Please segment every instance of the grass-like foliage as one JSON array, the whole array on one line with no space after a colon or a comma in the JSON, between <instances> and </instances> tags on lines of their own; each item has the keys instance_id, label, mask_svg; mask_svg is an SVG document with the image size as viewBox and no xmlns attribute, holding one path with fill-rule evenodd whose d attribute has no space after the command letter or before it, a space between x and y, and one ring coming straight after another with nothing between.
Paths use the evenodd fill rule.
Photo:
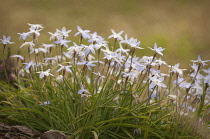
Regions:
<instances>
[{"instance_id":1,"label":"grass-like foliage","mask_svg":"<svg viewBox=\"0 0 210 139\"><path fill-rule=\"evenodd\" d=\"M99 138L104 139L117 138L121 139L126 138L160 138L164 139L169 138L208 138L209 132L209 118L210 68L206 69L209 60L202 61L199 55L198 60L192 60L191 70L186 70L183 74L184 69L179 68L179 63L172 66L168 64L160 58L164 49L154 44L154 48L149 48L155 53L151 56L143 56L141 52L140 41L134 38L122 37L123 31L117 33L113 30L107 41L96 33L92 33L88 30L83 30L78 26L78 31L74 36L79 38L79 42L74 42L67 40L71 31L63 27L62 31L57 29L55 33L49 32L51 43L47 44L37 42L43 26L38 24L30 24L30 31L26 33L18 33L24 42L20 47L20 51L27 53L23 55L13 55L9 58L5 59L6 47L11 46L10 37L3 36L1 42L3 45L3 56L0 69L2 76L5 75L5 81L1 82L0 93L0 117L3 122L13 124L22 124L38 131L58 130L70 136L68 138L81 139ZM16 61L16 67L14 72L8 72L8 59L12 59Z\"/></svg>"}]
</instances>

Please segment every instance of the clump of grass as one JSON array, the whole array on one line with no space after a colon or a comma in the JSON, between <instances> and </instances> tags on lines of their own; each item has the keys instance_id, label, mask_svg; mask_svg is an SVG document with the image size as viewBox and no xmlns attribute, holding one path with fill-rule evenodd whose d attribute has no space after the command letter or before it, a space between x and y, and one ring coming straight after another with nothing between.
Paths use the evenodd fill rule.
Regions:
<instances>
[{"instance_id":1,"label":"clump of grass","mask_svg":"<svg viewBox=\"0 0 210 139\"><path fill-rule=\"evenodd\" d=\"M49 32L51 42L47 44L43 43L40 46L38 39L44 26L37 24L30 24L30 31L26 33L18 33L23 41L20 50L25 46L29 54L10 56L16 58L19 65L14 74L16 89L9 84L2 82L0 90L1 99L0 106L0 118L6 122L14 122L21 123L35 130L44 132L50 130L58 130L66 134L71 138L180 138L207 137L209 125L209 102L210 68L206 69L208 60L202 61L199 55L198 60L192 60L192 68L189 72L179 68L179 63L173 66L169 65L161 59L163 55L164 48L160 47L155 43L154 48L150 48L153 52L153 56L140 56L137 52L141 52L140 41L132 37L128 38L127 34L122 38L123 31L117 33L113 30L107 41L96 33L92 33L88 30L83 30L78 26L78 31L74 36L79 38L79 42L73 42L67 39L71 30L66 30L65 26L60 30L56 29L55 33ZM5 37L1 41L4 47L9 47L10 39ZM3 59L2 70L6 64ZM167 71L168 68L168 74L161 71Z\"/></svg>"}]
</instances>

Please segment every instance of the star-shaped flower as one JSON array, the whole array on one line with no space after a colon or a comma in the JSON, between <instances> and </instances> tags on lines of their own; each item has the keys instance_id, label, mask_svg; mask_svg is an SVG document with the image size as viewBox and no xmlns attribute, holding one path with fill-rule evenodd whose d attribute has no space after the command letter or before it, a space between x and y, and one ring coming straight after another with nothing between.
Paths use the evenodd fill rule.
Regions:
<instances>
[{"instance_id":1,"label":"star-shaped flower","mask_svg":"<svg viewBox=\"0 0 210 139\"><path fill-rule=\"evenodd\" d=\"M19 41L21 39L23 39L25 42L27 37L32 37L30 35L32 34L29 32L25 32L27 33L24 32L22 33L16 33L20 35Z\"/></svg>"},{"instance_id":2,"label":"star-shaped flower","mask_svg":"<svg viewBox=\"0 0 210 139\"><path fill-rule=\"evenodd\" d=\"M6 45L7 44L13 44L15 42L10 42L11 37L10 36L6 37L7 36L3 35L3 39L0 39L2 44Z\"/></svg>"},{"instance_id":3,"label":"star-shaped flower","mask_svg":"<svg viewBox=\"0 0 210 139\"><path fill-rule=\"evenodd\" d=\"M172 67L172 71L170 71L178 74L178 75L182 77L183 75L183 70L187 70L185 69L179 69L180 63L178 63L173 66Z\"/></svg>"},{"instance_id":4,"label":"star-shaped flower","mask_svg":"<svg viewBox=\"0 0 210 139\"><path fill-rule=\"evenodd\" d=\"M90 33L89 35L90 30L83 30L78 26L77 25L78 32L73 36L76 36L80 34L81 34L84 39L90 38Z\"/></svg>"},{"instance_id":5,"label":"star-shaped flower","mask_svg":"<svg viewBox=\"0 0 210 139\"><path fill-rule=\"evenodd\" d=\"M157 46L156 42L154 45L154 49L149 47L150 49L161 55L162 55L164 54L160 51L162 51L166 48L163 49L162 47L157 47Z\"/></svg>"},{"instance_id":6,"label":"star-shaped flower","mask_svg":"<svg viewBox=\"0 0 210 139\"><path fill-rule=\"evenodd\" d=\"M84 46L85 51L84 52L87 57L88 53L89 55L91 51L94 55L95 53L94 44L90 44L89 46L85 45L82 44L83 48Z\"/></svg>"},{"instance_id":7,"label":"star-shaped flower","mask_svg":"<svg viewBox=\"0 0 210 139\"><path fill-rule=\"evenodd\" d=\"M53 76L55 76L53 74L49 73L51 69L49 69L45 71L40 71L35 73L40 73L40 77L41 79L45 76L50 76L48 75Z\"/></svg>"},{"instance_id":8,"label":"star-shaped flower","mask_svg":"<svg viewBox=\"0 0 210 139\"><path fill-rule=\"evenodd\" d=\"M191 60L192 62L201 64L203 66L208 65L205 63L210 61L210 60L208 60L202 61L200 57L199 55L197 60Z\"/></svg>"},{"instance_id":9,"label":"star-shaped flower","mask_svg":"<svg viewBox=\"0 0 210 139\"><path fill-rule=\"evenodd\" d=\"M149 78L152 82L149 86L150 89L152 89L156 86L163 87L168 87L163 83L162 82L164 79L164 77L159 77L155 76L151 77L153 76L149 76Z\"/></svg>"},{"instance_id":10,"label":"star-shaped flower","mask_svg":"<svg viewBox=\"0 0 210 139\"><path fill-rule=\"evenodd\" d=\"M122 35L124 31L119 31L121 32L117 33L112 29L111 28L112 35L109 36L108 39L113 38L120 40L122 40L124 39L120 36Z\"/></svg>"},{"instance_id":11,"label":"star-shaped flower","mask_svg":"<svg viewBox=\"0 0 210 139\"><path fill-rule=\"evenodd\" d=\"M55 33L49 32L47 32L51 35L50 40L58 40L60 36L60 34L56 29L56 32Z\"/></svg>"},{"instance_id":12,"label":"star-shaped flower","mask_svg":"<svg viewBox=\"0 0 210 139\"><path fill-rule=\"evenodd\" d=\"M68 72L72 72L70 68L71 67L73 66L69 65L71 66L64 66L60 64L57 64L61 67L55 72L58 72L62 70L66 70Z\"/></svg>"},{"instance_id":13,"label":"star-shaped flower","mask_svg":"<svg viewBox=\"0 0 210 139\"><path fill-rule=\"evenodd\" d=\"M91 66L97 66L94 64L92 64L96 61L88 61L90 62L86 61L82 61L84 62L78 62L77 65L86 65L89 70L93 70L91 68Z\"/></svg>"},{"instance_id":14,"label":"star-shaped flower","mask_svg":"<svg viewBox=\"0 0 210 139\"><path fill-rule=\"evenodd\" d=\"M55 44L59 44L64 46L68 48L68 44L66 43L72 42L70 40L62 39L60 38L59 40L54 42Z\"/></svg>"},{"instance_id":15,"label":"star-shaped flower","mask_svg":"<svg viewBox=\"0 0 210 139\"><path fill-rule=\"evenodd\" d=\"M68 34L73 30L66 30L66 28L64 26L61 31L57 29L56 28L56 32L60 34L60 36L64 37L65 38L69 36Z\"/></svg>"}]
</instances>

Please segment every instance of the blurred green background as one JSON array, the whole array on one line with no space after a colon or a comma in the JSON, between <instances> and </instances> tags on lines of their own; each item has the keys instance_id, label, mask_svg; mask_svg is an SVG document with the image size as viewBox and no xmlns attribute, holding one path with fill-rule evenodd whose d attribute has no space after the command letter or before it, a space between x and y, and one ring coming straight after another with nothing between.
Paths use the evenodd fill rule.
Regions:
<instances>
[{"instance_id":1,"label":"blurred green background","mask_svg":"<svg viewBox=\"0 0 210 139\"><path fill-rule=\"evenodd\" d=\"M78 25L83 29L88 29L92 32L96 32L103 37L106 38L111 34L111 29L113 29L117 32L124 30L129 37L134 37L141 41L141 47L147 48L148 47L153 47L155 41L160 48L160 46L165 48L163 59L169 64L181 63L181 68L187 68L191 60L197 59L198 54L205 60L210 59L210 34L209 36L210 28L210 0L202 0L198 1L194 0L117 0L0 0L0 36L2 39L2 35L11 36L13 41L17 42L15 45L11 45L14 54L22 43L18 41L19 37L18 33L27 32L29 27L26 23L41 24L45 27L40 36L39 42L49 43L49 36L48 32L55 32L55 29L60 29L64 26L68 29L74 30L70 33L70 37L72 37L76 31L76 26ZM139 56L148 55L152 55L152 52L148 49L139 51Z\"/></svg>"}]
</instances>

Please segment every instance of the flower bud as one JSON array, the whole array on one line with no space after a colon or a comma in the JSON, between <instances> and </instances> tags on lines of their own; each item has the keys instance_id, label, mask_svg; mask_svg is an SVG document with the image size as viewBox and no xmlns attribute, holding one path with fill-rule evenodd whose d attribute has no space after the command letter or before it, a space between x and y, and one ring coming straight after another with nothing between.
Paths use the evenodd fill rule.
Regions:
<instances>
[{"instance_id":1,"label":"flower bud","mask_svg":"<svg viewBox=\"0 0 210 139\"><path fill-rule=\"evenodd\" d=\"M63 82L63 77L64 76L60 75L56 78L56 81L61 82Z\"/></svg>"},{"instance_id":2,"label":"flower bud","mask_svg":"<svg viewBox=\"0 0 210 139\"><path fill-rule=\"evenodd\" d=\"M168 99L172 101L176 101L177 97L176 95L168 95Z\"/></svg>"}]
</instances>

